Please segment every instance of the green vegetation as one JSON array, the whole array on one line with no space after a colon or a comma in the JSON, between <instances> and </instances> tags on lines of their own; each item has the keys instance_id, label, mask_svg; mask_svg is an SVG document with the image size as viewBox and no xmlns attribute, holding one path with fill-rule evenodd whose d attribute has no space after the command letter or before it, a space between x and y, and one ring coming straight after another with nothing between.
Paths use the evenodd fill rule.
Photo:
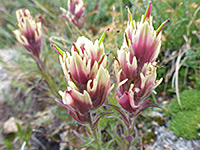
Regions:
<instances>
[{"instance_id":1,"label":"green vegetation","mask_svg":"<svg viewBox=\"0 0 200 150\"><path fill-rule=\"evenodd\" d=\"M183 108L183 110L182 111L178 104L176 97L170 105L169 108L172 115L172 119L170 120L169 127L174 133L175 135L180 136L186 139L200 139L199 130L200 132L200 91L198 90L186 90L180 94L180 97Z\"/></svg>"}]
</instances>

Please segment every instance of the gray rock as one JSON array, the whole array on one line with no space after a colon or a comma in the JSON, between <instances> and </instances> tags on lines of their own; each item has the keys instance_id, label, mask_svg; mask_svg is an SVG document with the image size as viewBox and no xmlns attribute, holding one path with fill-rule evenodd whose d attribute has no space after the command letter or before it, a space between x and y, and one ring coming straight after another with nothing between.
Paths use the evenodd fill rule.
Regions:
<instances>
[{"instance_id":1,"label":"gray rock","mask_svg":"<svg viewBox=\"0 0 200 150\"><path fill-rule=\"evenodd\" d=\"M10 90L10 83L11 79L6 71L3 67L1 63L0 64L0 84L1 82L0 87L0 103L1 105L4 101L4 97L2 93L3 90L6 93L4 94L9 94ZM11 64L14 57L16 56L17 52L15 50L11 49L7 50L0 50L0 59L6 64Z\"/></svg>"},{"instance_id":2,"label":"gray rock","mask_svg":"<svg viewBox=\"0 0 200 150\"><path fill-rule=\"evenodd\" d=\"M174 135L172 131L167 129L163 126L156 128L154 133L157 135L157 139L153 145L154 150L200 150L200 140L186 140L181 137L179 137L179 138Z\"/></svg>"}]
</instances>

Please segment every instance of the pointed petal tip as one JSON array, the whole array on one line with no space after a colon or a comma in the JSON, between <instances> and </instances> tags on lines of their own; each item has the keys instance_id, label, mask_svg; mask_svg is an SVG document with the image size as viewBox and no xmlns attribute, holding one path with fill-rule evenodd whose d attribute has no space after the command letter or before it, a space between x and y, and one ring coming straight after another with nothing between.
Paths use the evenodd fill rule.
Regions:
<instances>
[{"instance_id":1,"label":"pointed petal tip","mask_svg":"<svg viewBox=\"0 0 200 150\"><path fill-rule=\"evenodd\" d=\"M150 1L147 8L143 19L143 23L146 21L144 20L149 20L151 12L152 6L151 7L152 2Z\"/></svg>"},{"instance_id":2,"label":"pointed petal tip","mask_svg":"<svg viewBox=\"0 0 200 150\"><path fill-rule=\"evenodd\" d=\"M103 33L100 38L98 44L98 46L100 46L104 39L106 35L106 32L111 30L109 29L111 28L107 28Z\"/></svg>"},{"instance_id":3,"label":"pointed petal tip","mask_svg":"<svg viewBox=\"0 0 200 150\"><path fill-rule=\"evenodd\" d=\"M159 27L156 31L156 36L158 36L158 35L162 30L167 22L170 22L170 19L169 19L165 21L159 26Z\"/></svg>"},{"instance_id":4,"label":"pointed petal tip","mask_svg":"<svg viewBox=\"0 0 200 150\"><path fill-rule=\"evenodd\" d=\"M64 53L58 46L52 43L51 42L50 46L53 47L54 50L62 57L63 57Z\"/></svg>"},{"instance_id":5,"label":"pointed petal tip","mask_svg":"<svg viewBox=\"0 0 200 150\"><path fill-rule=\"evenodd\" d=\"M169 19L168 19L164 21L163 24L164 25L168 22L172 21Z\"/></svg>"}]
</instances>

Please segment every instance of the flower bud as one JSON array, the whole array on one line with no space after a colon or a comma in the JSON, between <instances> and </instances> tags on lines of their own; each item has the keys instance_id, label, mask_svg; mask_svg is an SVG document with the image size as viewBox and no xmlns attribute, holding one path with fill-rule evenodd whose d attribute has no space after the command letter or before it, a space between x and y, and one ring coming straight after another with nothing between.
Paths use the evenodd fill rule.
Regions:
<instances>
[{"instance_id":1,"label":"flower bud","mask_svg":"<svg viewBox=\"0 0 200 150\"><path fill-rule=\"evenodd\" d=\"M79 29L83 27L85 20L86 19L82 17L85 10L83 0L68 0L68 11L67 11L63 8L60 9L64 12L63 13L61 16L71 22L79 28Z\"/></svg>"},{"instance_id":2,"label":"flower bud","mask_svg":"<svg viewBox=\"0 0 200 150\"><path fill-rule=\"evenodd\" d=\"M33 19L32 18L28 9L18 9L16 12L16 13L18 24L17 23L18 30L13 31L18 41L30 52L34 55L34 56L39 57L41 50L42 44L41 33L42 35L41 27L41 23L36 21Z\"/></svg>"}]
</instances>

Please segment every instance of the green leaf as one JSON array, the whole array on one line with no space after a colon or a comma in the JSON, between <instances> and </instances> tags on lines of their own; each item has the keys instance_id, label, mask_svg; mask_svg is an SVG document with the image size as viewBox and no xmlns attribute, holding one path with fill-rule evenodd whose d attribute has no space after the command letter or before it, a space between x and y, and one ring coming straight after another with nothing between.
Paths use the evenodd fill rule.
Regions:
<instances>
[{"instance_id":1,"label":"green leaf","mask_svg":"<svg viewBox=\"0 0 200 150\"><path fill-rule=\"evenodd\" d=\"M88 138L84 136L83 136L77 132L78 131L73 130L73 133L80 139L85 142L88 141ZM91 139L90 138L90 140L91 140Z\"/></svg>"},{"instance_id":2,"label":"green leaf","mask_svg":"<svg viewBox=\"0 0 200 150\"><path fill-rule=\"evenodd\" d=\"M93 144L91 144L95 141L90 139L88 140L82 144L76 147L77 148L81 148L89 146L95 146L95 148L97 147Z\"/></svg>"},{"instance_id":3,"label":"green leaf","mask_svg":"<svg viewBox=\"0 0 200 150\"><path fill-rule=\"evenodd\" d=\"M111 140L104 145L103 148L106 149L110 149L112 143L115 142L115 139L113 139Z\"/></svg>"},{"instance_id":4,"label":"green leaf","mask_svg":"<svg viewBox=\"0 0 200 150\"><path fill-rule=\"evenodd\" d=\"M114 113L112 112L103 112L98 114L97 114L95 118L94 122L92 126L92 130L95 130L97 127L99 121L103 116Z\"/></svg>"},{"instance_id":5,"label":"green leaf","mask_svg":"<svg viewBox=\"0 0 200 150\"><path fill-rule=\"evenodd\" d=\"M118 112L119 112L119 113L121 116L124 122L127 126L129 126L129 122L125 113L118 107L114 105L110 104L107 104L105 105L114 109Z\"/></svg>"}]
</instances>

